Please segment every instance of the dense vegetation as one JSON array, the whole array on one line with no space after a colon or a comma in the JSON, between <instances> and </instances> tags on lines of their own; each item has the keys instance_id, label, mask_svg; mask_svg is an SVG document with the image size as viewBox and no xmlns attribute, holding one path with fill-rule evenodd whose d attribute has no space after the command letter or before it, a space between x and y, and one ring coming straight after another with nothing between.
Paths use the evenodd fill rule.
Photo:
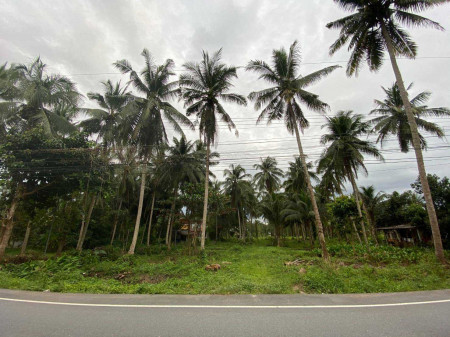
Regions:
<instances>
[{"instance_id":1,"label":"dense vegetation","mask_svg":"<svg viewBox=\"0 0 450 337\"><path fill-rule=\"evenodd\" d=\"M130 79L127 83L101 82L100 92L88 92L87 96L98 108L86 108L75 83L63 75L50 73L40 57L30 64L4 64L0 69L0 208L3 222L0 233L1 286L69 291L122 292L236 293L265 292L338 292L408 290L448 287L448 275L432 260L429 248L403 250L386 246L378 227L410 224L421 231L423 247L433 244L438 261L446 263L444 247L450 243L450 184L448 178L426 174L422 153L427 147L425 133L444 138L444 129L425 118L450 115L448 108L425 106L431 93L423 92L410 99L396 62L397 55L414 58L417 48L400 24L429 26L440 28L439 24L412 13L438 5L445 1L379 1L366 3L359 1L336 1L345 9L355 13L327 26L342 29L339 38L329 51L333 53L350 41L351 57L346 71L349 77L357 72L363 60L367 60L372 71L381 67L384 50L388 51L397 80L392 86L384 89L386 97L376 100L377 108L363 115L350 111L340 111L327 118L321 143L326 147L317 163L309 162L301 140L301 132L309 127L308 112L315 111L325 113L331 108L308 88L335 72L339 66L326 67L307 75L300 75L300 56L297 41L287 49L274 49L270 64L263 60L250 60L245 70L255 72L269 88L248 94L248 98L261 113L256 122L283 120L288 133L295 135L299 152L292 159L286 172L278 168L276 158L266 157L254 166L256 172L252 177L240 164L230 164L221 182L210 172L221 156L210 147L217 142L220 122L232 130L237 128L223 102L247 106L247 97L231 91L238 76L236 67L224 64L221 59L222 49L211 55L203 51L201 61L184 63L182 73L177 78L171 58L158 65L147 49L142 52L144 67L140 72L125 59L114 62L114 67ZM358 175L367 174L366 157L384 161L377 144L392 136L398 139L400 152L414 148L419 169L419 179L411 184L412 190L388 195L377 191L375 186L358 187ZM217 275L204 273L205 263L231 261ZM285 268L282 261L302 259L303 271ZM200 136L198 140L187 140L184 131L195 130L196 125ZM175 99L183 100L185 111L180 111L172 104ZM36 251L55 252L56 256L47 260ZM365 136L372 133L379 135L375 144ZM344 194L346 182L353 188L350 195ZM186 243L180 243L182 231L187 232ZM175 132L176 138L168 139L169 128ZM279 248L266 248L269 243ZM34 252L27 256L27 247Z\"/></svg>"}]
</instances>

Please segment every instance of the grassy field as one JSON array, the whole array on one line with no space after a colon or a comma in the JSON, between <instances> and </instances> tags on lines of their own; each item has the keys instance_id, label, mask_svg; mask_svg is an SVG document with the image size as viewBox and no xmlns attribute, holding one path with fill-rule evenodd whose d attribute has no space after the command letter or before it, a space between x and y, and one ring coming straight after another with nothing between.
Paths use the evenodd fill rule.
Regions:
<instances>
[{"instance_id":1,"label":"grassy field","mask_svg":"<svg viewBox=\"0 0 450 337\"><path fill-rule=\"evenodd\" d=\"M248 244L233 242L210 243L204 254L189 257L186 246L179 244L170 251L165 250L164 246L141 247L134 256L124 256L116 249L108 246L102 250L84 252L80 255L70 251L60 257L44 258L35 252L25 259L13 257L14 251L10 252L9 261L0 266L0 288L61 292L161 294L241 294L340 293L393 292L450 288L450 270L436 263L432 250L420 248L401 249L387 246L366 248L360 245L329 243L329 249L333 259L331 264L322 263L318 249L309 249L300 243L288 240L282 248L273 247L268 239ZM222 268L217 272L205 270L205 265L218 262ZM299 265L285 266L284 262L299 260Z\"/></svg>"}]
</instances>

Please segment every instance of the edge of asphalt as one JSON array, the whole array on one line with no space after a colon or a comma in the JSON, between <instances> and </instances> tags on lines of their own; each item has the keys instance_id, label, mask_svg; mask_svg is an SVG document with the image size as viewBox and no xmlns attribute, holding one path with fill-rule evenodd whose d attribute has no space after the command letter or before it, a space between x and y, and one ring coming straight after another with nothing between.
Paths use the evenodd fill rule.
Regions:
<instances>
[{"instance_id":1,"label":"edge of asphalt","mask_svg":"<svg viewBox=\"0 0 450 337\"><path fill-rule=\"evenodd\" d=\"M83 306L112 307L174 308L297 308L333 308L384 307L444 303L450 303L450 289L427 291L388 293L354 294L291 294L287 295L269 294L247 295L148 295L126 294L96 294L74 293L58 293L0 289L0 302L21 302L60 305Z\"/></svg>"}]
</instances>

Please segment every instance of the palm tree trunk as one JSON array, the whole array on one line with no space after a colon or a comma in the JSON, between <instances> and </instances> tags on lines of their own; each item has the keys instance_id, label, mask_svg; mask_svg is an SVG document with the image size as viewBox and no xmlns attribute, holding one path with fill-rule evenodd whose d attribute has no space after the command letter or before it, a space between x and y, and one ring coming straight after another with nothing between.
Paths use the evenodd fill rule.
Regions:
<instances>
[{"instance_id":1,"label":"palm tree trunk","mask_svg":"<svg viewBox=\"0 0 450 337\"><path fill-rule=\"evenodd\" d=\"M371 232L377 246L379 244L375 229L374 224L370 216L367 208L364 202L361 197L362 205L363 209L366 215L366 218L368 222L368 226L369 226Z\"/></svg>"},{"instance_id":2,"label":"palm tree trunk","mask_svg":"<svg viewBox=\"0 0 450 337\"><path fill-rule=\"evenodd\" d=\"M205 185L204 204L202 221L202 225L201 230L202 230L201 239L201 250L205 249L206 228L207 214L208 203L209 175L209 167L210 145L210 141L211 140L207 139L206 160L205 181Z\"/></svg>"},{"instance_id":3,"label":"palm tree trunk","mask_svg":"<svg viewBox=\"0 0 450 337\"><path fill-rule=\"evenodd\" d=\"M117 226L119 215L118 213L120 212L122 205L122 199L120 199L118 210L117 214L116 214L114 222L113 229L111 237L110 245L112 245L113 244L116 232Z\"/></svg>"},{"instance_id":4,"label":"palm tree trunk","mask_svg":"<svg viewBox=\"0 0 450 337\"><path fill-rule=\"evenodd\" d=\"M358 212L358 215L360 220L360 224L362 229L364 241L366 245L368 245L368 241L366 232L362 213L361 208L359 195L359 191L357 186L356 183L353 172L349 169L349 175L353 189Z\"/></svg>"},{"instance_id":5,"label":"palm tree trunk","mask_svg":"<svg viewBox=\"0 0 450 337\"><path fill-rule=\"evenodd\" d=\"M239 239L242 239L242 228L240 214L239 207L237 207L237 215L238 219L239 233Z\"/></svg>"},{"instance_id":6,"label":"palm tree trunk","mask_svg":"<svg viewBox=\"0 0 450 337\"><path fill-rule=\"evenodd\" d=\"M218 217L216 213L215 221L216 219L215 223L216 231L215 240L217 244L218 238Z\"/></svg>"},{"instance_id":7,"label":"palm tree trunk","mask_svg":"<svg viewBox=\"0 0 450 337\"><path fill-rule=\"evenodd\" d=\"M27 245L28 243L31 230L31 220L29 220L27 226L25 235L21 248L20 255L24 255L26 251Z\"/></svg>"},{"instance_id":8,"label":"palm tree trunk","mask_svg":"<svg viewBox=\"0 0 450 337\"><path fill-rule=\"evenodd\" d=\"M322 252L322 256L325 261L329 261L330 257L327 249L323 230L323 226L321 221L319 212L309 174L307 167L306 161L302 146L300 137L297 123L292 123L296 126L294 128L296 136L300 157L302 164L305 176L306 184L307 182L307 187L312 204L315 217L315 223L319 242L321 246Z\"/></svg>"},{"instance_id":9,"label":"palm tree trunk","mask_svg":"<svg viewBox=\"0 0 450 337\"><path fill-rule=\"evenodd\" d=\"M151 208L149 222L147 236L146 245L149 246L150 244L150 238L151 234L152 222L154 207L156 194L157 193L153 192Z\"/></svg>"},{"instance_id":10,"label":"palm tree trunk","mask_svg":"<svg viewBox=\"0 0 450 337\"><path fill-rule=\"evenodd\" d=\"M174 215L176 200L178 187L178 183L177 183L175 188L174 191L173 199L170 212L169 218L167 226L166 237L166 244L169 250L170 250L171 246L171 235L172 231L171 228L174 221Z\"/></svg>"},{"instance_id":11,"label":"palm tree trunk","mask_svg":"<svg viewBox=\"0 0 450 337\"><path fill-rule=\"evenodd\" d=\"M6 248L10 239L14 225L14 218L15 212L18 206L21 195L20 189L19 186L12 201L9 209L6 216L5 223L6 223L0 243L0 260L2 260L5 254Z\"/></svg>"},{"instance_id":12,"label":"palm tree trunk","mask_svg":"<svg viewBox=\"0 0 450 337\"><path fill-rule=\"evenodd\" d=\"M352 218L351 223L352 221L352 225L357 237L360 244L362 244L362 241L358 231L354 220Z\"/></svg>"},{"instance_id":13,"label":"palm tree trunk","mask_svg":"<svg viewBox=\"0 0 450 337\"><path fill-rule=\"evenodd\" d=\"M441 263L446 263L440 231L437 217L428 181L422 153L420 140L417 125L415 119L405 86L396 60L395 51L391 40L385 25L384 22L381 26L387 49L390 57L391 63L406 113L411 132L413 145L416 157L420 180L425 200L433 238L436 256Z\"/></svg>"},{"instance_id":14,"label":"palm tree trunk","mask_svg":"<svg viewBox=\"0 0 450 337\"><path fill-rule=\"evenodd\" d=\"M76 250L81 251L82 251L83 246L87 232L90 222L93 210L96 200L97 196L93 194L91 201L88 211L88 213L85 221L82 225L82 227L80 231L80 234Z\"/></svg>"},{"instance_id":15,"label":"palm tree trunk","mask_svg":"<svg viewBox=\"0 0 450 337\"><path fill-rule=\"evenodd\" d=\"M143 170L141 177L140 197L139 198L138 211L133 235L131 244L129 249L128 254L133 255L135 251L135 249L137 242L139 231L140 224L142 213L144 197L146 178L146 165L144 165Z\"/></svg>"}]
</instances>

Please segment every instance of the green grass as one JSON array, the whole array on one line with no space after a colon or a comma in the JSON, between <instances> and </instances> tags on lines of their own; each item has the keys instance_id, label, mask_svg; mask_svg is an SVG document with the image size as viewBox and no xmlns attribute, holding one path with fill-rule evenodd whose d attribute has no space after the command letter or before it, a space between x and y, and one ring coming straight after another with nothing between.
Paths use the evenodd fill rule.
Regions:
<instances>
[{"instance_id":1,"label":"green grass","mask_svg":"<svg viewBox=\"0 0 450 337\"><path fill-rule=\"evenodd\" d=\"M21 261L15 259L10 251L10 261L0 266L0 288L61 292L107 293L172 294L250 294L267 293L274 294L309 293L356 293L408 291L450 288L450 271L437 263L432 251L428 249L418 248L401 249L392 247L371 247L369 251L364 246L335 243L329 244L329 250L333 257L330 264L322 263L318 249L310 249L292 240L287 242L285 247L278 248L271 246L269 240L261 240L252 244L242 244L234 242L210 243L207 247L206 253L195 256L188 256L186 247L179 244L169 252L162 246L141 247L135 256L124 256L110 246L105 251L85 252L80 255L69 252L58 258L53 256L45 260L39 255L37 260ZM221 264L221 269L216 272L206 271L205 266L211 263ZM303 264L297 266L285 266L283 262L301 259Z\"/></svg>"}]
</instances>

